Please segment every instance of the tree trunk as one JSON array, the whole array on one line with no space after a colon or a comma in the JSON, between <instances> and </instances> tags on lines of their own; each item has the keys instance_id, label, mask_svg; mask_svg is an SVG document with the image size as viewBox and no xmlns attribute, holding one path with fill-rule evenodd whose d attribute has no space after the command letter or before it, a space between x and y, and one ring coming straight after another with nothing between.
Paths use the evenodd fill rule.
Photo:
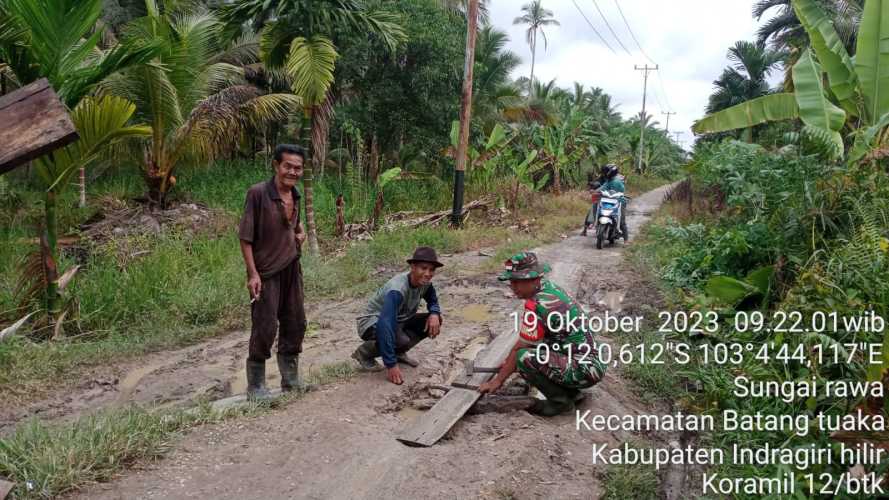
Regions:
<instances>
[{"instance_id":1,"label":"tree trunk","mask_svg":"<svg viewBox=\"0 0 889 500\"><path fill-rule=\"evenodd\" d=\"M81 167L79 170L79 207L83 209L86 205L86 197L85 186L86 182L85 177L85 167Z\"/></svg>"},{"instance_id":2,"label":"tree trunk","mask_svg":"<svg viewBox=\"0 0 889 500\"><path fill-rule=\"evenodd\" d=\"M41 239L41 248L43 256L46 290L46 306L50 324L53 325L60 312L60 297L58 292L57 247L57 226L56 203L56 193L53 189L46 192L45 201L45 232Z\"/></svg>"},{"instance_id":3,"label":"tree trunk","mask_svg":"<svg viewBox=\"0 0 889 500\"><path fill-rule=\"evenodd\" d=\"M336 199L336 210L335 235L338 237L342 237L345 232L345 219L344 215L345 205L344 199L342 194L339 194Z\"/></svg>"},{"instance_id":4,"label":"tree trunk","mask_svg":"<svg viewBox=\"0 0 889 500\"><path fill-rule=\"evenodd\" d=\"M380 187L377 192L377 194L373 210L371 221L371 230L376 231L378 224L379 218L382 213L384 203L383 192L382 188Z\"/></svg>"},{"instance_id":5,"label":"tree trunk","mask_svg":"<svg viewBox=\"0 0 889 500\"><path fill-rule=\"evenodd\" d=\"M319 170L326 156L329 126L329 122L332 114L332 106L329 92L326 99L322 104L312 107L311 114L311 123L312 161L305 171L303 181L305 201L306 221L306 228L310 252L316 255L320 252L318 240L313 199L313 188L314 172Z\"/></svg>"},{"instance_id":6,"label":"tree trunk","mask_svg":"<svg viewBox=\"0 0 889 500\"><path fill-rule=\"evenodd\" d=\"M375 183L379 173L379 148L377 135L375 131L372 136L370 151L370 169L368 177L369 182Z\"/></svg>"},{"instance_id":7,"label":"tree trunk","mask_svg":"<svg viewBox=\"0 0 889 500\"><path fill-rule=\"evenodd\" d=\"M558 163L554 163L553 168L554 175L553 176L553 183L554 181L553 190L556 196L561 195L561 188L560 169Z\"/></svg>"},{"instance_id":8,"label":"tree trunk","mask_svg":"<svg viewBox=\"0 0 889 500\"><path fill-rule=\"evenodd\" d=\"M531 70L530 74L529 89L528 95L530 96L533 91L534 73L536 57L536 29L532 36L531 48L532 52Z\"/></svg>"}]
</instances>

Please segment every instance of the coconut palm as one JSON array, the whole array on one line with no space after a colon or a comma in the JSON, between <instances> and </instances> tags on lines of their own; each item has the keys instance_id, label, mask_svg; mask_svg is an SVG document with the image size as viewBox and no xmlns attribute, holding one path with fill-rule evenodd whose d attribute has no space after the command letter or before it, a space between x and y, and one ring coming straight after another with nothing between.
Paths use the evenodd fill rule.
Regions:
<instances>
[{"instance_id":1,"label":"coconut palm","mask_svg":"<svg viewBox=\"0 0 889 500\"><path fill-rule=\"evenodd\" d=\"M536 55L537 37L538 31L543 38L545 50L548 44L544 28L546 26L558 26L559 22L553 18L553 12L542 7L541 0L534 0L529 3L525 4L521 9L525 14L514 19L513 25L523 24L528 26L526 33L526 40L531 49L532 55L529 89L533 89Z\"/></svg>"},{"instance_id":2,"label":"coconut palm","mask_svg":"<svg viewBox=\"0 0 889 500\"><path fill-rule=\"evenodd\" d=\"M739 41L728 50L728 57L734 64L724 70L721 76L713 82L716 90L710 97L706 110L708 114L712 113L770 93L770 89L767 80L773 69L780 65L784 58L784 54L747 41Z\"/></svg>"},{"instance_id":3,"label":"coconut palm","mask_svg":"<svg viewBox=\"0 0 889 500\"><path fill-rule=\"evenodd\" d=\"M808 36L797 15L793 9L791 0L758 0L753 7L753 16L759 21L766 13L777 12L757 29L757 41L761 44L769 43L773 49L785 51L802 48L808 45ZM846 48L849 52L854 54L855 39L863 8L863 0L824 0L819 2L822 8L831 15L832 21ZM787 65L792 66L796 58Z\"/></svg>"},{"instance_id":4,"label":"coconut palm","mask_svg":"<svg viewBox=\"0 0 889 500\"><path fill-rule=\"evenodd\" d=\"M151 62L117 74L102 84L102 91L127 98L138 105L138 115L152 126L152 135L144 149L143 173L147 186L147 195L150 206L165 207L168 192L175 184L174 170L184 158L209 159L228 149L242 137L245 131L286 119L287 114L298 107L300 100L291 94L263 94L261 90L245 81L243 67L233 63L250 51L241 46L226 52L221 37L223 25L215 15L205 10L169 12L162 10L154 0L146 0L148 16L132 21L122 30L123 43L151 43L162 47L159 53Z\"/></svg>"},{"instance_id":5,"label":"coconut palm","mask_svg":"<svg viewBox=\"0 0 889 500\"><path fill-rule=\"evenodd\" d=\"M377 37L393 52L406 37L398 15L383 9L372 8L361 0L241 0L223 8L223 15L231 26L241 26L250 21L256 29L261 27L261 57L270 68L283 68L291 80L293 92L302 99L304 109L311 118L312 163L305 171L303 182L306 211L306 225L310 250L318 253L318 245L313 202L313 171L323 165L326 158L329 130L333 109L332 87L334 83L335 62L338 56L336 45L340 33L360 33Z\"/></svg>"},{"instance_id":6,"label":"coconut palm","mask_svg":"<svg viewBox=\"0 0 889 500\"><path fill-rule=\"evenodd\" d=\"M517 87L510 84L509 75L520 63L519 57L512 52L505 49L509 39L507 34L489 25L484 25L479 32L476 47L474 80L473 87L473 113L484 125L486 132L492 130L495 123L501 120L505 110L523 106L523 100Z\"/></svg>"}]
</instances>

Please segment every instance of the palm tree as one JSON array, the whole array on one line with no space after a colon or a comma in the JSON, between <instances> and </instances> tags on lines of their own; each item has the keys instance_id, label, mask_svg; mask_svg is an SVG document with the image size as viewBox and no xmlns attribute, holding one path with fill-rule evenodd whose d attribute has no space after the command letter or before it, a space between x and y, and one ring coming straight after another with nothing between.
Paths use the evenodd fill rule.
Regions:
<instances>
[{"instance_id":1,"label":"palm tree","mask_svg":"<svg viewBox=\"0 0 889 500\"><path fill-rule=\"evenodd\" d=\"M788 51L792 53L792 49L799 49L808 45L809 41L805 30L793 9L791 0L758 0L753 6L753 17L760 21L767 12L777 10L777 14L767 20L757 31L757 41L761 44L769 43L773 49L781 51ZM863 8L863 0L824 0L819 2L832 18L835 27L849 53L854 54L856 42L856 36ZM794 60L789 63L787 67L792 67Z\"/></svg>"},{"instance_id":2,"label":"palm tree","mask_svg":"<svg viewBox=\"0 0 889 500\"><path fill-rule=\"evenodd\" d=\"M475 59L476 69L474 73L473 98L474 115L483 123L486 132L490 132L494 124L502 119L504 110L522 106L523 100L517 87L509 83L509 75L520 63L519 57L511 51L505 49L509 39L507 34L490 25L484 25L478 33Z\"/></svg>"},{"instance_id":3,"label":"palm tree","mask_svg":"<svg viewBox=\"0 0 889 500\"><path fill-rule=\"evenodd\" d=\"M79 136L79 141L36 160L34 164L38 181L44 190L44 231L41 238L41 250L38 256L43 273L39 273L40 286L45 292L45 304L51 324L59 318L61 298L59 292L58 275L56 199L68 185L71 176L106 154L109 148L130 137L146 136L148 128L127 126L135 107L124 99L110 98L95 99L87 96L102 80L127 67L141 63L153 56L157 48L150 45L121 44L105 52L97 48L103 30L93 30L101 12L101 0L61 0L40 3L26 0L0 0L0 58L7 66L4 78L11 77L14 85L24 85L40 78L47 78L65 104L72 109L71 117Z\"/></svg>"},{"instance_id":4,"label":"palm tree","mask_svg":"<svg viewBox=\"0 0 889 500\"><path fill-rule=\"evenodd\" d=\"M525 14L514 19L513 25L523 24L528 26L526 33L526 40L531 49L532 55L529 90L533 88L536 57L537 34L538 30L544 39L545 50L548 43L543 27L548 26L558 26L559 22L553 18L553 12L542 7L541 0L533 0L520 8Z\"/></svg>"},{"instance_id":5,"label":"palm tree","mask_svg":"<svg viewBox=\"0 0 889 500\"><path fill-rule=\"evenodd\" d=\"M406 37L398 15L382 9L371 8L360 0L241 0L223 8L224 16L231 26L239 26L251 20L255 28L262 28L261 54L265 64L274 69L283 68L291 79L293 92L302 99L304 109L311 118L312 163L305 171L303 182L306 211L306 224L310 248L315 254L319 251L313 203L313 171L321 167L326 159L329 129L333 111L333 98L330 92L334 82L335 63L338 55L335 43L339 32L363 33L377 37L393 52Z\"/></svg>"},{"instance_id":6,"label":"palm tree","mask_svg":"<svg viewBox=\"0 0 889 500\"><path fill-rule=\"evenodd\" d=\"M706 111L709 114L770 93L767 79L772 70L784 60L784 54L747 41L739 41L727 51L729 60L734 62L733 66L727 67L719 78L713 82L717 90L710 96Z\"/></svg>"},{"instance_id":7,"label":"palm tree","mask_svg":"<svg viewBox=\"0 0 889 500\"><path fill-rule=\"evenodd\" d=\"M231 63L239 60L233 53L245 53L243 49L227 52L223 50L221 36L223 25L214 14L204 10L173 12L162 11L154 0L146 0L148 16L132 21L123 29L123 43L151 43L162 47L159 55L148 64L137 66L110 78L101 86L104 92L128 98L139 106L138 116L152 125L152 136L144 150L143 175L147 185L149 206L165 207L169 190L175 185L175 169L183 158L209 159L230 148L247 130L285 119L290 111L299 107L300 100L291 94L265 94L245 81L243 66Z\"/></svg>"}]
</instances>

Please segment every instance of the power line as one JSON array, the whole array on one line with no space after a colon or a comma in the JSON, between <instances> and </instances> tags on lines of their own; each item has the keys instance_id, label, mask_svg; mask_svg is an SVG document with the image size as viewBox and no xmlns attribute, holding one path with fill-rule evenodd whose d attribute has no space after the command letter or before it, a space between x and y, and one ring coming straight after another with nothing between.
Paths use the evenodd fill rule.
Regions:
<instances>
[{"instance_id":1,"label":"power line","mask_svg":"<svg viewBox=\"0 0 889 500\"><path fill-rule=\"evenodd\" d=\"M657 65L657 63L648 56L642 48L641 45L632 30L619 4L618 0L614 0L619 12L622 19L637 47L640 51L644 57L645 57L653 64Z\"/></svg>"},{"instance_id":2,"label":"power line","mask_svg":"<svg viewBox=\"0 0 889 500\"><path fill-rule=\"evenodd\" d=\"M620 15L630 35L641 54L653 64L657 65L657 63L645 52L634 33L620 5L618 0L613 0L618 9ZM670 102L663 80L659 72L655 75L657 76L661 92L662 92L667 105L666 107L671 111L674 109ZM657 92L655 94L657 97Z\"/></svg>"},{"instance_id":3,"label":"power line","mask_svg":"<svg viewBox=\"0 0 889 500\"><path fill-rule=\"evenodd\" d=\"M584 13L580 7L577 3L576 0L572 0L573 3L578 11L582 16L593 31L608 49L613 53L617 55L616 51L612 48L602 36L596 29Z\"/></svg>"},{"instance_id":4,"label":"power line","mask_svg":"<svg viewBox=\"0 0 889 500\"><path fill-rule=\"evenodd\" d=\"M610 25L599 6L596 0L593 0L593 4L598 12L600 17L604 22L614 38L621 47L628 55L633 56L627 49L622 42Z\"/></svg>"}]
</instances>

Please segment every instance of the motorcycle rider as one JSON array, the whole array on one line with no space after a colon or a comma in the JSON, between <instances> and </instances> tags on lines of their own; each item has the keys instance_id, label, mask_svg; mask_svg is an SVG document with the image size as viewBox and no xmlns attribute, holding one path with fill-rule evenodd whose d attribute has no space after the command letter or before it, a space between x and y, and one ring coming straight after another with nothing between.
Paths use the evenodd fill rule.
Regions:
<instances>
[{"instance_id":1,"label":"motorcycle rider","mask_svg":"<svg viewBox=\"0 0 889 500\"><path fill-rule=\"evenodd\" d=\"M614 164L606 164L601 168L599 178L590 184L590 188L599 192L612 191L623 193L625 192L625 184L623 180L623 176L620 175L618 166ZM582 236L587 236L587 227L595 222L598 207L598 203L593 203L585 219ZM625 242L628 240L628 230L626 224L625 210L626 206L626 197L621 199L621 210L620 229Z\"/></svg>"}]
</instances>

